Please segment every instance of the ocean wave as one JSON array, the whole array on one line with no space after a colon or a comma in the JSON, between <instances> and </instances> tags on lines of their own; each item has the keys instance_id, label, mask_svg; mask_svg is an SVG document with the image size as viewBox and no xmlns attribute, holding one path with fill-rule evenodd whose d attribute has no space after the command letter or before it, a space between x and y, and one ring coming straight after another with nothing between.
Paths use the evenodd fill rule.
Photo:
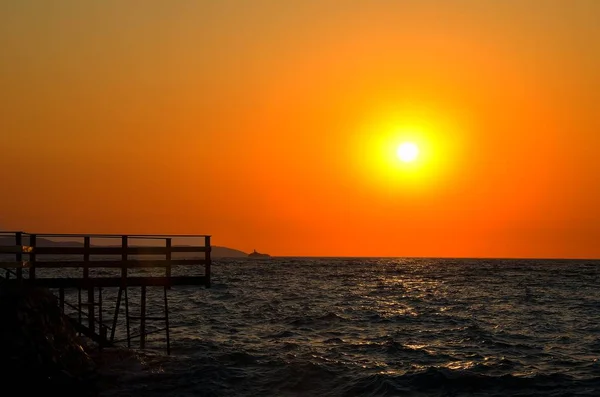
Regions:
<instances>
[{"instance_id":1,"label":"ocean wave","mask_svg":"<svg viewBox=\"0 0 600 397\"><path fill-rule=\"evenodd\" d=\"M451 370L443 368L429 368L425 370L401 375L375 374L352 381L344 392L344 396L382 396L405 395L420 395L424 393L433 392L437 395L455 396L482 393L486 396L500 396L513 395L516 391L520 395L537 395L556 396L561 395L577 396L594 396L600 386L600 377L580 381L563 374L542 374L526 377L510 375L496 376L490 376L463 370Z\"/></svg>"}]
</instances>

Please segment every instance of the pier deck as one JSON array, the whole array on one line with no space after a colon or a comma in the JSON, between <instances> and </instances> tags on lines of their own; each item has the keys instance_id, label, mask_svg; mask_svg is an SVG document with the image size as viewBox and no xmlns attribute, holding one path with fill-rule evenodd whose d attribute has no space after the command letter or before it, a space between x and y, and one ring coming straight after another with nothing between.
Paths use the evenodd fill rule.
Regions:
<instances>
[{"instance_id":1,"label":"pier deck","mask_svg":"<svg viewBox=\"0 0 600 397\"><path fill-rule=\"evenodd\" d=\"M210 287L211 275L211 244L209 235L118 235L96 234L44 234L20 232L0 232L0 268L5 270L4 278L0 276L0 284L11 286L32 286L46 288L57 291L59 304L64 313L65 306L76 310L77 318L70 317L77 331L91 338L103 346L114 345L122 299L124 303L127 338L127 345L131 347L131 340L135 337L140 338L140 348L144 348L146 340L146 321L164 321L166 337L167 353L170 353L169 314L167 292L172 286L201 286ZM146 291L148 287L164 287L164 316L152 317L146 315ZM104 309L101 291L106 288L117 288L118 292L111 324L103 320ZM141 288L140 316L130 316L128 290L135 287ZM48 269L76 269L82 271L78 277L66 277L55 274L41 278L39 274ZM172 275L173 266L180 268L184 266L194 269L203 268L203 275ZM120 269L120 276L92 276L89 270L100 269ZM129 270L163 268L164 275L131 275ZM69 289L75 289L78 293L77 305L65 302L65 291ZM139 335L131 336L131 320L139 321ZM86 303L82 299L82 290L87 297Z\"/></svg>"}]
</instances>

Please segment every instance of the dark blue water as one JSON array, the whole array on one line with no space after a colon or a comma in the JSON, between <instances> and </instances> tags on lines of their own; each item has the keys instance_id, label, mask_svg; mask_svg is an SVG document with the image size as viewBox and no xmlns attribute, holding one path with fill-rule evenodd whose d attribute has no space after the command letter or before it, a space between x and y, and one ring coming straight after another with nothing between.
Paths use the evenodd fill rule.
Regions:
<instances>
[{"instance_id":1,"label":"dark blue water","mask_svg":"<svg viewBox=\"0 0 600 397\"><path fill-rule=\"evenodd\" d=\"M122 350L106 351L104 395L183 396L456 396L469 395L492 396L600 396L600 261L551 261L432 259L288 259L265 260L217 260L213 268L213 287L209 289L178 287L169 292L172 326L172 356L164 355L164 334L158 333L148 342L156 351L128 353ZM151 299L159 300L161 289Z\"/></svg>"}]
</instances>

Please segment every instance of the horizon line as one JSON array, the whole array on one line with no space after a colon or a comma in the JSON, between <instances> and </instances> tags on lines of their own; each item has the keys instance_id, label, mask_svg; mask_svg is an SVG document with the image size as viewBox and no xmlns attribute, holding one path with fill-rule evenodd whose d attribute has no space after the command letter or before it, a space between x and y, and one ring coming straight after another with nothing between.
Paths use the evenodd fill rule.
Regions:
<instances>
[{"instance_id":1,"label":"horizon line","mask_svg":"<svg viewBox=\"0 0 600 397\"><path fill-rule=\"evenodd\" d=\"M326 258L337 259L366 259L370 258L375 259L465 259L480 260L484 259L499 260L550 260L557 261L561 260L570 261L598 261L600 258L570 257L499 257L455 256L363 256L359 255L355 256L341 255L343 256L321 255L271 255L272 258L321 258L328 259Z\"/></svg>"}]
</instances>

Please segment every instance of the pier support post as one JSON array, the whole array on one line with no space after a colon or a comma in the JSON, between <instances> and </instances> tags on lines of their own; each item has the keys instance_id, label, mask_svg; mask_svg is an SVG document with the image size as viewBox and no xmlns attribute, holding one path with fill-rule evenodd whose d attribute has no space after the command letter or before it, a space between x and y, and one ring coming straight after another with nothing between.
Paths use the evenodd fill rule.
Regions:
<instances>
[{"instance_id":1,"label":"pier support post","mask_svg":"<svg viewBox=\"0 0 600 397\"><path fill-rule=\"evenodd\" d=\"M141 299L140 322L140 348L143 349L145 348L146 334L145 324L146 322L146 286L141 286Z\"/></svg>"},{"instance_id":2,"label":"pier support post","mask_svg":"<svg viewBox=\"0 0 600 397\"><path fill-rule=\"evenodd\" d=\"M114 341L117 324L121 300L122 298L123 286L122 284L119 288L117 296L116 304L113 321L110 339L112 343Z\"/></svg>"},{"instance_id":3,"label":"pier support post","mask_svg":"<svg viewBox=\"0 0 600 397\"><path fill-rule=\"evenodd\" d=\"M103 323L103 318L102 314L103 310L102 303L102 287L98 287L98 317L99 329L99 333L103 332L102 331Z\"/></svg>"},{"instance_id":4,"label":"pier support post","mask_svg":"<svg viewBox=\"0 0 600 397\"><path fill-rule=\"evenodd\" d=\"M167 350L167 354L170 355L170 337L169 316L169 311L168 306L167 291L168 287L164 287L164 309L166 328L166 338Z\"/></svg>"},{"instance_id":5,"label":"pier support post","mask_svg":"<svg viewBox=\"0 0 600 397\"><path fill-rule=\"evenodd\" d=\"M127 266L122 266L121 279L122 277L121 284L123 289L124 287L125 299L125 305L126 327L128 348L132 347L131 346L131 340L130 321L128 299L127 276ZM122 238L122 261L128 261L128 236L124 235Z\"/></svg>"},{"instance_id":6,"label":"pier support post","mask_svg":"<svg viewBox=\"0 0 600 397\"><path fill-rule=\"evenodd\" d=\"M93 287L87 286L87 296L88 318L88 326L91 331L95 333L95 322L94 291ZM90 237L85 235L84 240L84 246L85 250L84 257L84 272L83 276L85 280L89 279L89 268L88 264L90 260L89 252L91 244Z\"/></svg>"},{"instance_id":7,"label":"pier support post","mask_svg":"<svg viewBox=\"0 0 600 397\"><path fill-rule=\"evenodd\" d=\"M130 321L129 315L128 298L128 290L126 285L124 290L125 298L125 306L126 324L127 340L128 344L128 348L131 348L131 342Z\"/></svg>"},{"instance_id":8,"label":"pier support post","mask_svg":"<svg viewBox=\"0 0 600 397\"><path fill-rule=\"evenodd\" d=\"M17 246L22 246L23 244L22 236L22 232L19 232L15 233L15 242ZM17 279L22 279L22 267L18 267L16 271L16 275ZM19 250L16 255L16 261L18 262L22 262L23 256L22 257L22 252L23 251ZM9 273L7 269L7 278L10 273Z\"/></svg>"},{"instance_id":9,"label":"pier support post","mask_svg":"<svg viewBox=\"0 0 600 397\"><path fill-rule=\"evenodd\" d=\"M78 288L78 323L81 324L82 324L82 292L81 288ZM79 331L79 336L81 336L81 331Z\"/></svg>"}]
</instances>

